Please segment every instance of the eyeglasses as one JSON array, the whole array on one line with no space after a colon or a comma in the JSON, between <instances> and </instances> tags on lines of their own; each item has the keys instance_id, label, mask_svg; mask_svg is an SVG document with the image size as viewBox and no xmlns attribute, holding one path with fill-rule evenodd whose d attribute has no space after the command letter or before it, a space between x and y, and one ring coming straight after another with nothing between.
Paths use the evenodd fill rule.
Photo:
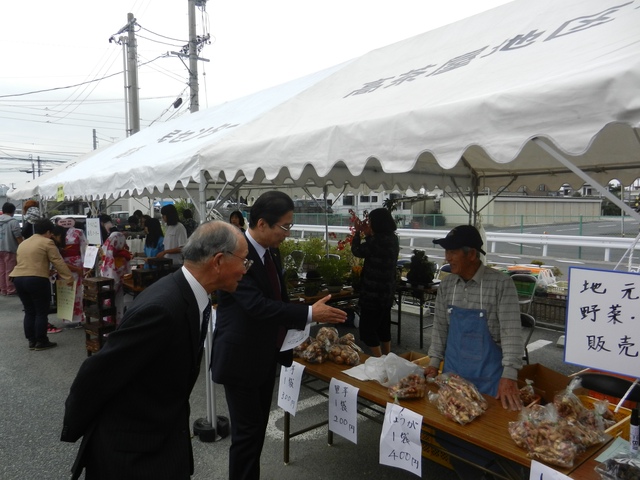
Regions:
<instances>
[{"instance_id":1,"label":"eyeglasses","mask_svg":"<svg viewBox=\"0 0 640 480\"><path fill-rule=\"evenodd\" d=\"M246 258L241 257L237 255L230 251L226 251L224 252L242 260L245 271L248 271L254 262L253 260Z\"/></svg>"},{"instance_id":2,"label":"eyeglasses","mask_svg":"<svg viewBox=\"0 0 640 480\"><path fill-rule=\"evenodd\" d=\"M282 225L278 224L274 225L277 226L283 230L288 232L292 229L294 225L293 223L291 223Z\"/></svg>"}]
</instances>

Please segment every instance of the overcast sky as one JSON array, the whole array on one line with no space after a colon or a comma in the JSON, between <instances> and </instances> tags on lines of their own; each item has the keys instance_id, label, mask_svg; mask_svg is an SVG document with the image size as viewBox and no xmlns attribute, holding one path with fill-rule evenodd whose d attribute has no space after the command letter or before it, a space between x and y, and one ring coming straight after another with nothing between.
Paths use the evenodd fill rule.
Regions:
<instances>
[{"instance_id":1,"label":"overcast sky","mask_svg":"<svg viewBox=\"0 0 640 480\"><path fill-rule=\"evenodd\" d=\"M163 56L179 49L188 41L188 0L112 0L105 2L70 0L3 1L0 37L0 184L19 184L32 178L34 174L18 170L31 170L30 154L35 159L64 161L93 149L93 129L96 129L99 147L125 138L123 57L121 46L108 40L127 24L127 13L133 13L139 26L136 33L138 43L141 128L188 113L188 71L177 56ZM210 33L211 41L199 54L210 62L199 62L200 110L337 64L383 46L504 4L508 0L398 0L394 2L377 0L326 0L322 2L305 2L298 0L227 0L207 3L204 9L196 8L198 35ZM178 97L185 99L178 111L171 106ZM55 163L42 163L43 170L51 169Z\"/></svg>"}]
</instances>

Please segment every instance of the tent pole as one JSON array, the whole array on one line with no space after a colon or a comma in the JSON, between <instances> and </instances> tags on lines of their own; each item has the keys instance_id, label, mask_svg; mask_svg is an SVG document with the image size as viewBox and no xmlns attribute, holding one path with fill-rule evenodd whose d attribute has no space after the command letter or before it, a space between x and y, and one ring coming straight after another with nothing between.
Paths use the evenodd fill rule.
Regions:
<instances>
[{"instance_id":1,"label":"tent pole","mask_svg":"<svg viewBox=\"0 0 640 480\"><path fill-rule=\"evenodd\" d=\"M627 205L619 198L614 195L606 188L601 185L586 173L577 167L566 158L545 142L540 138L534 138L533 142L554 158L564 166L581 178L587 183L593 186L605 197L621 209L622 212L626 212L629 216L639 222L640 222L640 212L636 212L634 209ZM621 183L621 188L625 188L624 187Z\"/></svg>"},{"instance_id":2,"label":"tent pole","mask_svg":"<svg viewBox=\"0 0 640 480\"><path fill-rule=\"evenodd\" d=\"M206 191L207 183L204 171L200 171L199 196L199 212L200 225L206 220Z\"/></svg>"},{"instance_id":3,"label":"tent pole","mask_svg":"<svg viewBox=\"0 0 640 480\"><path fill-rule=\"evenodd\" d=\"M328 188L326 184L323 187L323 191L324 207L323 207L325 215L325 236L326 242L325 240L326 247L325 247L327 256L329 253L329 243L328 220L327 197Z\"/></svg>"},{"instance_id":4,"label":"tent pole","mask_svg":"<svg viewBox=\"0 0 640 480\"><path fill-rule=\"evenodd\" d=\"M193 425L194 434L198 435L201 441L206 442L212 442L220 438L224 438L229 434L228 421L226 417L216 415L215 386L209 373L211 367L210 363L215 319L216 312L213 309L211 321L208 326L207 334L204 344L204 348L206 379L205 383L206 405L206 417L197 419ZM200 207L200 212L206 212L206 193L207 181L205 175L205 171L200 171L199 197ZM202 224L205 220L204 216L200 215L200 223Z\"/></svg>"}]
</instances>

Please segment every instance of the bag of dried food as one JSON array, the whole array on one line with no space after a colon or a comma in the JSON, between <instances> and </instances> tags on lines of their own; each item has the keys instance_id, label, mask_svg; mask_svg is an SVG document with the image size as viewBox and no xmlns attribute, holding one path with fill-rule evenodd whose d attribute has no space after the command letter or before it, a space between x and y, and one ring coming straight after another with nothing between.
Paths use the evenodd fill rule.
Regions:
<instances>
[{"instance_id":1,"label":"bag of dried food","mask_svg":"<svg viewBox=\"0 0 640 480\"><path fill-rule=\"evenodd\" d=\"M540 401L540 397L535 393L533 386L533 380L527 379L525 381L526 383L519 391L520 398L524 406L529 406L534 403L538 403Z\"/></svg>"},{"instance_id":2,"label":"bag of dried food","mask_svg":"<svg viewBox=\"0 0 640 480\"><path fill-rule=\"evenodd\" d=\"M628 453L622 453L613 457L598 465L595 470L600 476L601 480L640 480L640 459Z\"/></svg>"},{"instance_id":3,"label":"bag of dried food","mask_svg":"<svg viewBox=\"0 0 640 480\"><path fill-rule=\"evenodd\" d=\"M302 354L307 348L314 340L313 336L308 338L300 344L293 348L293 357L296 358L302 358Z\"/></svg>"},{"instance_id":4,"label":"bag of dried food","mask_svg":"<svg viewBox=\"0 0 640 480\"><path fill-rule=\"evenodd\" d=\"M326 341L330 344L336 343L339 338L339 334L338 330L334 327L321 327L318 331L316 335L316 340L323 342Z\"/></svg>"},{"instance_id":5,"label":"bag of dried food","mask_svg":"<svg viewBox=\"0 0 640 480\"><path fill-rule=\"evenodd\" d=\"M487 409L488 405L484 398L473 384L453 372L449 372L438 375L434 380L439 387L438 393L432 392L429 395L429 400L436 405L439 411L446 417L463 425L471 421L480 415Z\"/></svg>"},{"instance_id":6,"label":"bag of dried food","mask_svg":"<svg viewBox=\"0 0 640 480\"><path fill-rule=\"evenodd\" d=\"M354 349L347 345L338 344L334 344L329 347L328 352L328 358L335 363L340 365L357 366L360 362L360 358L358 353Z\"/></svg>"},{"instance_id":7,"label":"bag of dried food","mask_svg":"<svg viewBox=\"0 0 640 480\"><path fill-rule=\"evenodd\" d=\"M604 432L605 428L605 417L609 415L608 404L603 402L597 402L593 410L585 407L579 397L573 392L581 386L581 379L577 377L573 378L565 390L557 394L554 398L554 404L561 418L574 427L569 433L574 439L579 446L585 448L605 440Z\"/></svg>"},{"instance_id":8,"label":"bag of dried food","mask_svg":"<svg viewBox=\"0 0 640 480\"><path fill-rule=\"evenodd\" d=\"M535 405L523 408L520 413L519 420L514 422L510 422L508 428L511 437L518 446L526 450L530 458L542 461L549 464L567 468L572 467L579 450L577 445L566 438L566 431L561 427L567 423L558 418L558 411L552 403L545 406Z\"/></svg>"},{"instance_id":9,"label":"bag of dried food","mask_svg":"<svg viewBox=\"0 0 640 480\"><path fill-rule=\"evenodd\" d=\"M388 391L390 396L397 402L398 399L423 398L426 390L426 380L423 373L414 373L403 378L396 384L389 387Z\"/></svg>"},{"instance_id":10,"label":"bag of dried food","mask_svg":"<svg viewBox=\"0 0 640 480\"><path fill-rule=\"evenodd\" d=\"M319 341L316 339L315 341L311 342L307 348L302 352L301 358L311 363L318 364L322 363L327 360L328 355L326 346L327 346L325 342Z\"/></svg>"}]
</instances>

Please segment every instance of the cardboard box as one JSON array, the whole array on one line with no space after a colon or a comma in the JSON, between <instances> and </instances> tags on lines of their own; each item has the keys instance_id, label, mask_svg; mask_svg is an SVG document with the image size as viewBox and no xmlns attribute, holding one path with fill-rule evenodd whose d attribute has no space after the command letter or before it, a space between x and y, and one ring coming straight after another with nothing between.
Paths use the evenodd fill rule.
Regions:
<instances>
[{"instance_id":1,"label":"cardboard box","mask_svg":"<svg viewBox=\"0 0 640 480\"><path fill-rule=\"evenodd\" d=\"M429 364L430 357L423 353L412 351L408 351L397 356L404 358L420 366L425 367Z\"/></svg>"},{"instance_id":2,"label":"cardboard box","mask_svg":"<svg viewBox=\"0 0 640 480\"><path fill-rule=\"evenodd\" d=\"M570 379L569 377L546 367L540 364L524 365L519 372L518 379L518 384L520 388L526 385L526 379L533 380L533 384L534 392L540 396L543 404L553 402L555 394L563 390L568 386Z\"/></svg>"},{"instance_id":3,"label":"cardboard box","mask_svg":"<svg viewBox=\"0 0 640 480\"><path fill-rule=\"evenodd\" d=\"M414 361L428 356L426 354L421 352L410 351L397 355L400 357L408 360L413 362Z\"/></svg>"}]
</instances>

